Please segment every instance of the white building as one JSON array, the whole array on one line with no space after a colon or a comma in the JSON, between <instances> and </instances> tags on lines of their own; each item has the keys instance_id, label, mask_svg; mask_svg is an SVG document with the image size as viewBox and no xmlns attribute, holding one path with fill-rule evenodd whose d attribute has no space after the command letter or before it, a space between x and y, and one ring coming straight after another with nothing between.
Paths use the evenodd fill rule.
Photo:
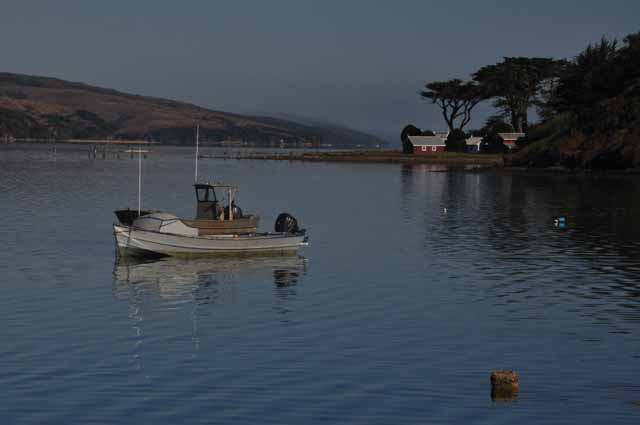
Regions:
<instances>
[{"instance_id":1,"label":"white building","mask_svg":"<svg viewBox=\"0 0 640 425\"><path fill-rule=\"evenodd\" d=\"M467 152L473 152L475 153L480 152L480 149L483 138L481 137L475 137L473 136L466 139L466 148Z\"/></svg>"}]
</instances>

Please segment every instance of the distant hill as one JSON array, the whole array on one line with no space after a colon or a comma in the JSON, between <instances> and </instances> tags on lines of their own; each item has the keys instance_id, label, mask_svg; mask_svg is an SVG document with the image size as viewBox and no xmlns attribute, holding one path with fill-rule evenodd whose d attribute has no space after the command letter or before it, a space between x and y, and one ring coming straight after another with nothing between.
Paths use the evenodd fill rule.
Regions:
<instances>
[{"instance_id":1,"label":"distant hill","mask_svg":"<svg viewBox=\"0 0 640 425\"><path fill-rule=\"evenodd\" d=\"M123 93L115 90L52 78L0 72L0 137L26 138L148 140L171 144L193 143L195 123L199 123L202 142L217 142L227 140L243 141L263 145L279 145L281 141L290 144L310 143L314 145L329 144L335 147L374 146L384 142L374 136L335 125L313 125L283 119L255 116L248 116L211 110L187 103L164 99Z\"/></svg>"},{"instance_id":2,"label":"distant hill","mask_svg":"<svg viewBox=\"0 0 640 425\"><path fill-rule=\"evenodd\" d=\"M266 118L270 120L281 120L298 123L310 128L320 129L325 132L328 138L339 145L369 147L383 147L388 143L382 138L373 136L343 125L324 120L293 114L287 114L281 113L279 114L274 114L272 118Z\"/></svg>"}]
</instances>

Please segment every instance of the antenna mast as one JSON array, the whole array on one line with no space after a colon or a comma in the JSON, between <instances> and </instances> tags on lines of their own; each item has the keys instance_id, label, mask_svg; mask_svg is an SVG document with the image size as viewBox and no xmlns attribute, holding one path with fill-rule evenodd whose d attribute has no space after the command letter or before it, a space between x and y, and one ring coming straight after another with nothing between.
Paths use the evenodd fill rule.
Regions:
<instances>
[{"instance_id":1,"label":"antenna mast","mask_svg":"<svg viewBox=\"0 0 640 425\"><path fill-rule=\"evenodd\" d=\"M137 153L138 155L138 216L140 216L141 210L141 205L142 183L142 154L150 151L139 148L136 149L129 149L124 152L128 153L132 153L130 154ZM145 157L146 159L146 154Z\"/></svg>"},{"instance_id":2,"label":"antenna mast","mask_svg":"<svg viewBox=\"0 0 640 425\"><path fill-rule=\"evenodd\" d=\"M197 124L196 133L196 148L195 167L195 183L199 182L198 181L198 166L199 146L199 124Z\"/></svg>"},{"instance_id":3,"label":"antenna mast","mask_svg":"<svg viewBox=\"0 0 640 425\"><path fill-rule=\"evenodd\" d=\"M141 210L141 200L142 182L141 178L142 172L142 149L138 149L138 217L140 216Z\"/></svg>"}]
</instances>

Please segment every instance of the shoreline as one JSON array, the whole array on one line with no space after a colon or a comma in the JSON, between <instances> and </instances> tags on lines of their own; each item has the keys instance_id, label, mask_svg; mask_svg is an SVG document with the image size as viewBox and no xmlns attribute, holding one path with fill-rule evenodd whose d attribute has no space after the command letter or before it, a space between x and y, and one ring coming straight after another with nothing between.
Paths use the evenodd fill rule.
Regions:
<instances>
[{"instance_id":1,"label":"shoreline","mask_svg":"<svg viewBox=\"0 0 640 425\"><path fill-rule=\"evenodd\" d=\"M270 153L266 154L254 153L255 154L201 155L200 158L213 159L256 160L283 161L322 162L369 163L422 164L432 164L486 167L504 167L504 161L501 155L462 153L441 153L430 155L421 155L406 154L396 151L336 151L332 152L313 152L277 154Z\"/></svg>"},{"instance_id":2,"label":"shoreline","mask_svg":"<svg viewBox=\"0 0 640 425\"><path fill-rule=\"evenodd\" d=\"M8 145L16 143L28 143L45 144L49 145L54 144L88 144L111 145L161 145L157 142L140 140L106 140L98 139L94 140L90 139L63 139L59 140L55 139L15 139L11 142L6 144Z\"/></svg>"},{"instance_id":3,"label":"shoreline","mask_svg":"<svg viewBox=\"0 0 640 425\"><path fill-rule=\"evenodd\" d=\"M280 153L248 153L200 154L199 159L245 160L272 161L328 162L384 164L404 164L408 165L427 164L455 167L459 171L475 173L480 172L490 172L529 175L590 175L595 177L602 176L635 176L640 175L640 168L614 169L570 168L560 166L538 167L505 165L505 158L503 154L489 154L446 152L429 155L421 155L405 154L399 151L346 150L342 151L309 152L291 151ZM5 144L0 143L0 146L10 146L15 143L38 144L50 145L56 143L72 145L100 145L104 146L153 145L160 147L169 146L185 147L185 145L161 144L157 142L142 141L98 140L76 139L51 141L31 139L29 140L17 140L11 143Z\"/></svg>"},{"instance_id":4,"label":"shoreline","mask_svg":"<svg viewBox=\"0 0 640 425\"><path fill-rule=\"evenodd\" d=\"M200 158L207 159L240 160L292 161L311 162L375 163L382 164L426 164L454 166L465 172L486 172L491 171L500 173L538 175L555 175L559 174L572 175L591 175L598 176L609 175L613 176L640 175L640 168L620 169L605 169L567 168L562 166L540 167L517 166L505 165L504 154L486 154L447 152L424 156L408 154L404 154L398 151L334 151L330 152L316 152L277 154L231 154L201 155Z\"/></svg>"}]
</instances>

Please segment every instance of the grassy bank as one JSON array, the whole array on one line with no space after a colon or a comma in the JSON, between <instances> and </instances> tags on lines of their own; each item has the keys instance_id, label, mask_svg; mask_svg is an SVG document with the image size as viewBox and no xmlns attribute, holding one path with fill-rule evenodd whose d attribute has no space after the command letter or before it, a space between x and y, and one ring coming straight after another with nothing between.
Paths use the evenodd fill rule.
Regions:
<instances>
[{"instance_id":1,"label":"grassy bank","mask_svg":"<svg viewBox=\"0 0 640 425\"><path fill-rule=\"evenodd\" d=\"M447 152L428 155L419 155L407 154L397 151L344 151L334 152L313 152L278 154L263 154L259 153L228 155L210 155L209 158L248 160L278 160L320 162L350 162L373 163L425 163L451 165L502 166L503 162L502 154L500 155Z\"/></svg>"}]
</instances>

